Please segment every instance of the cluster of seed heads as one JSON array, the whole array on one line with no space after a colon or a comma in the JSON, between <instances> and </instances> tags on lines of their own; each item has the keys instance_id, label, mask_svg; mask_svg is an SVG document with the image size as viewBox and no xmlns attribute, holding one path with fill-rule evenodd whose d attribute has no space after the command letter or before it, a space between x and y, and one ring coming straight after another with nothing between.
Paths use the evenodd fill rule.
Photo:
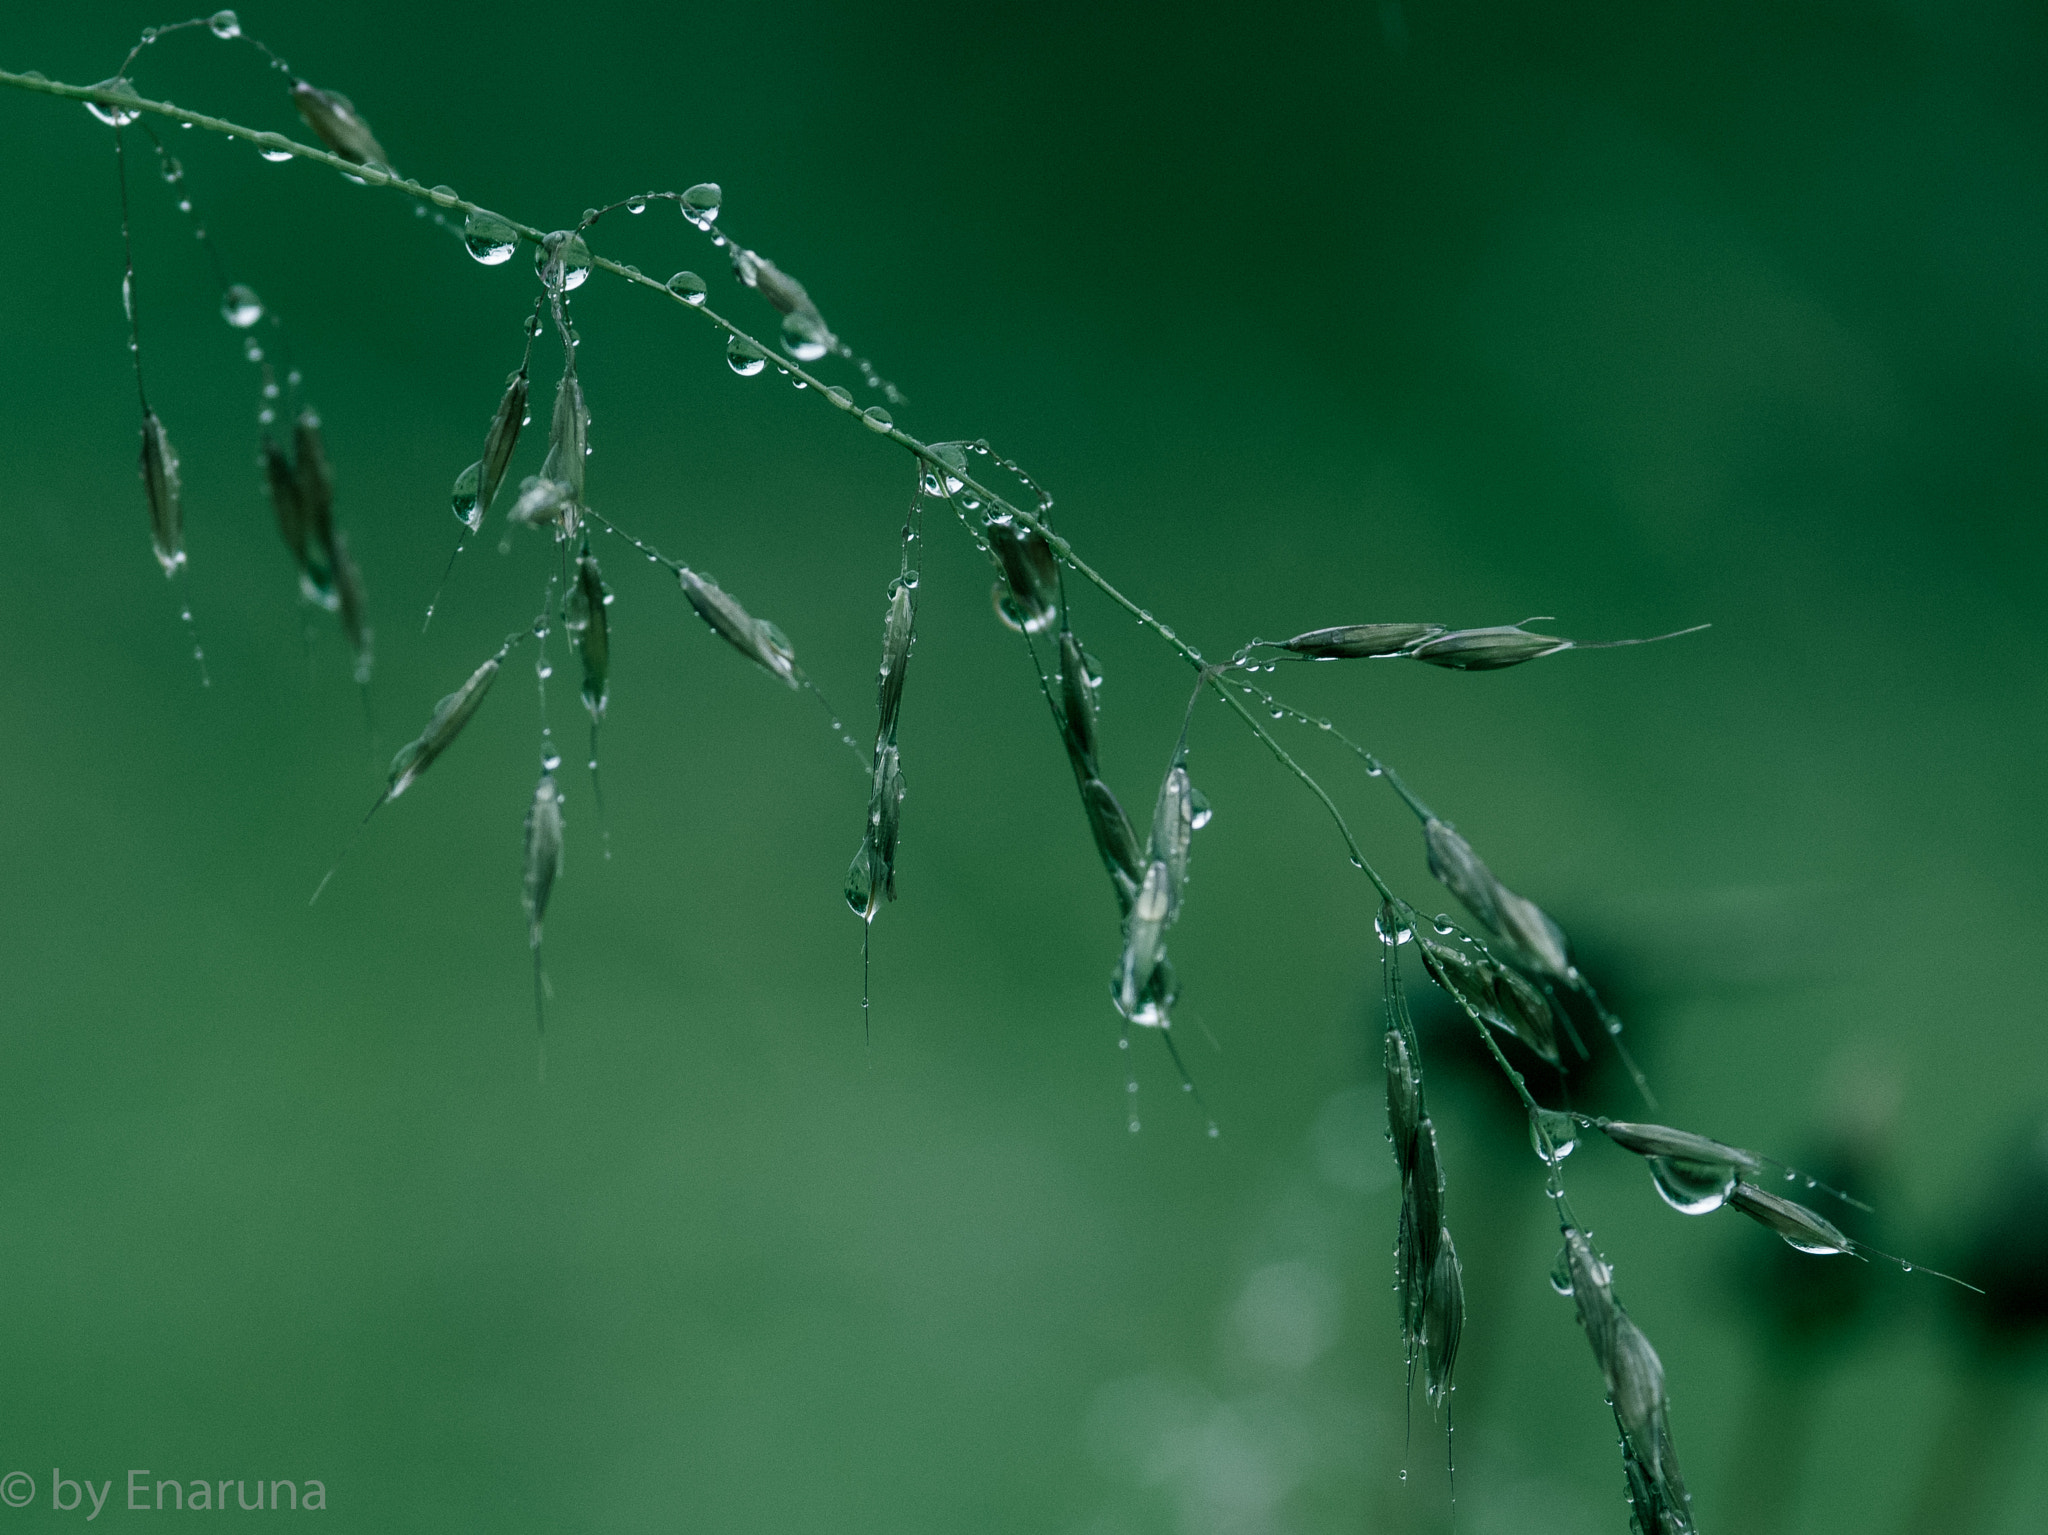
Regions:
<instances>
[{"instance_id":1,"label":"cluster of seed heads","mask_svg":"<svg viewBox=\"0 0 2048 1535\"><path fill-rule=\"evenodd\" d=\"M597 732L610 702L612 596L590 544L593 528L617 536L675 577L687 603L722 642L791 689L814 691L785 635L708 576L626 532L589 502L590 424L569 297L600 267L679 301L725 331L727 365L744 378L775 369L916 454L918 481L901 537L900 571L887 590L865 820L843 895L866 932L896 891L904 786L899 728L916 631L925 502L947 502L993 564L995 614L1024 640L1075 782L1088 832L1110 880L1121 928L1110 998L1123 1025L1154 1030L1180 1068L1170 1029L1179 986L1165 942L1185 903L1194 837L1211 813L1188 773L1190 726L1203 691L1215 691L1332 813L1354 860L1378 890L1388 1131L1402 1194L1394 1246L1397 1307L1411 1387L1419 1368L1429 1404L1447 1411L1464 1323L1464 1279L1446 1217L1447 1182L1424 1096L1422 1051L1403 991L1401 951L1412 943L1423 970L1470 1021L1521 1099L1564 1234L1552 1283L1573 1298L1619 1426L1626 1486L1638 1535L1688 1535L1694 1524L1672 1444L1663 1366L1613 1293L1611 1269L1570 1213L1561 1168L1586 1128L1646 1162L1659 1196L1686 1215L1731 1207L1810 1255L1890 1257L1857 1244L1818 1213L1762 1186L1773 1160L1689 1131L1542 1105L1502 1047L1506 1040L1559 1070L1587 1053L1560 998L1570 990L1592 1008L1617 1051L1621 1028L1576 965L1564 930L1540 907L1504 884L1464 837L1363 748L1249 682L1258 649L1310 660L1406 659L1461 673L1497 670L1565 652L1641 644L1650 640L1574 641L1523 627L1371 622L1316 628L1279 642L1254 641L1217 667L1089 568L1048 522L1052 501L1022 468L979 442L921 443L802 366L830 356L855 362L868 386L902 398L833 333L804 285L718 227L724 193L711 181L588 210L573 228L544 233L398 176L363 115L344 95L308 84L226 12L147 33L114 77L94 88L56 86L38 76L4 76L5 83L76 97L116 135L148 111L249 139L268 160L320 159L365 184L399 187L430 209L462 210L461 239L478 263L497 268L531 242L541 292L525 325L524 352L493 413L480 457L457 474L450 502L465 540L480 531L508 481L528 412L534 344L549 313L563 351L543 461L512 493L504 525L540 532L553 550L541 613L435 705L421 731L398 751L364 823L414 785L476 716L515 644L539 639L543 729L541 771L525 816L521 899L533 961L536 1022L543 1018L542 928L564 864L564 804L545 716L546 642L557 615L578 658L595 785ZM1071 574L1097 587L1196 666L1198 679L1142 841L1101 769L1101 668L1078 639L1065 583ZM1245 697L1330 732L1399 793L1421 823L1429 869L1472 917L1472 932L1403 902L1366 860L1329 796L1244 704ZM289 451L272 436L267 402L260 448L265 484L304 597L337 615L366 684L372 645L362 584L334 515L334 487L316 414L297 411ZM126 76L142 49L166 34L204 25L219 39L246 41L289 80L289 97L325 152L141 99ZM687 269L661 284L594 255L583 234L616 207L635 215L666 200L726 254L735 278L781 316L780 356L706 306L707 284ZM153 553L168 576L186 565L177 455L142 386L132 255L122 285L142 411L141 466ZM265 313L251 288L229 283L210 242L222 280L224 317L244 331ZM1013 500L987 488L998 468L1024 488ZM169 184L185 174L157 143ZM265 402L279 394L265 362Z\"/></svg>"}]
</instances>

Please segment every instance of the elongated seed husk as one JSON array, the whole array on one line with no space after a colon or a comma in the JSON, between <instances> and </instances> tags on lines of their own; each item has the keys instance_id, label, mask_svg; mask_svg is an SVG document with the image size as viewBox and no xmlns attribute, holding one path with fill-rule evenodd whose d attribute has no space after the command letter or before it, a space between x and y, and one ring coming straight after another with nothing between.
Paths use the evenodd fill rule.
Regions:
<instances>
[{"instance_id":1,"label":"elongated seed husk","mask_svg":"<svg viewBox=\"0 0 2048 1535\"><path fill-rule=\"evenodd\" d=\"M530 385L526 370L522 367L510 380L489 428L479 468L477 499L471 522L472 528L480 526L502 483L526 418Z\"/></svg>"},{"instance_id":2,"label":"elongated seed husk","mask_svg":"<svg viewBox=\"0 0 2048 1535\"><path fill-rule=\"evenodd\" d=\"M333 516L334 488L319 417L311 411L303 411L294 425L295 462L293 472L306 528L306 558L302 573L308 595L330 610L338 606L333 556L334 538Z\"/></svg>"},{"instance_id":3,"label":"elongated seed husk","mask_svg":"<svg viewBox=\"0 0 2048 1535\"><path fill-rule=\"evenodd\" d=\"M1325 659L1389 657L1402 655L1418 643L1446 632L1444 625L1411 623L1384 623L1341 626L1311 631L1281 642L1283 648L1298 654Z\"/></svg>"},{"instance_id":4,"label":"elongated seed husk","mask_svg":"<svg viewBox=\"0 0 2048 1535\"><path fill-rule=\"evenodd\" d=\"M815 314L819 312L801 283L784 272L770 260L753 251L734 245L730 251L734 272L742 283L761 292L781 314Z\"/></svg>"},{"instance_id":5,"label":"elongated seed husk","mask_svg":"<svg viewBox=\"0 0 2048 1535\"><path fill-rule=\"evenodd\" d=\"M1404 1178L1412 1172L1416 1157L1416 1139L1423 1112L1422 1084L1419 1066L1401 1027L1389 1027L1383 1034L1388 1112L1388 1133L1399 1172Z\"/></svg>"},{"instance_id":6,"label":"elongated seed husk","mask_svg":"<svg viewBox=\"0 0 2048 1535\"><path fill-rule=\"evenodd\" d=\"M570 487L570 499L580 505L584 499L589 417L582 390L572 362L559 382L551 420L549 445L540 473L543 478L557 481Z\"/></svg>"},{"instance_id":7,"label":"elongated seed husk","mask_svg":"<svg viewBox=\"0 0 2048 1535\"><path fill-rule=\"evenodd\" d=\"M905 580L900 579L892 584L889 604L885 617L882 656L878 672L878 741L895 739L909 660L914 638L915 612L915 587Z\"/></svg>"},{"instance_id":8,"label":"elongated seed husk","mask_svg":"<svg viewBox=\"0 0 2048 1535\"><path fill-rule=\"evenodd\" d=\"M525 848L522 901L529 923L530 946L537 949L541 944L544 917L553 888L561 872L564 848L564 832L560 798L552 773L542 772L525 822Z\"/></svg>"},{"instance_id":9,"label":"elongated seed husk","mask_svg":"<svg viewBox=\"0 0 2048 1535\"><path fill-rule=\"evenodd\" d=\"M1091 777L1082 782L1081 793L1090 828L1100 854L1116 888L1120 905L1127 914L1145 874L1145 860L1127 816L1111 790L1101 779Z\"/></svg>"},{"instance_id":10,"label":"elongated seed husk","mask_svg":"<svg viewBox=\"0 0 2048 1535\"><path fill-rule=\"evenodd\" d=\"M597 560L586 551L579 556L565 605L564 623L576 648L582 671L581 696L594 724L602 722L608 699L609 638L608 627L608 606L610 599Z\"/></svg>"},{"instance_id":11,"label":"elongated seed husk","mask_svg":"<svg viewBox=\"0 0 2048 1535\"><path fill-rule=\"evenodd\" d=\"M483 662L459 688L442 698L436 705L421 735L401 748L391 763L385 800L396 799L446 750L477 710L499 672L501 662L495 656Z\"/></svg>"},{"instance_id":12,"label":"elongated seed husk","mask_svg":"<svg viewBox=\"0 0 2048 1535\"><path fill-rule=\"evenodd\" d=\"M1060 710L1070 752L1076 755L1088 777L1095 773L1098 746L1096 690L1100 679L1072 632L1063 628L1059 637L1060 659Z\"/></svg>"},{"instance_id":13,"label":"elongated seed husk","mask_svg":"<svg viewBox=\"0 0 2048 1535\"><path fill-rule=\"evenodd\" d=\"M884 899L895 900L894 863L900 828L900 808L905 793L898 748L892 741L878 745L866 834L849 870L845 894L851 910L871 923Z\"/></svg>"},{"instance_id":14,"label":"elongated seed husk","mask_svg":"<svg viewBox=\"0 0 2048 1535\"><path fill-rule=\"evenodd\" d=\"M1447 823L1433 817L1423 826L1429 865L1431 871L1504 946L1518 965L1561 981L1569 981L1574 974L1563 930L1534 904L1504 886L1462 836Z\"/></svg>"},{"instance_id":15,"label":"elongated seed husk","mask_svg":"<svg viewBox=\"0 0 2048 1535\"><path fill-rule=\"evenodd\" d=\"M266 431L262 445L266 488L274 509L280 534L292 555L295 567L302 575L306 567L309 530L291 460Z\"/></svg>"},{"instance_id":16,"label":"elongated seed husk","mask_svg":"<svg viewBox=\"0 0 2048 1535\"><path fill-rule=\"evenodd\" d=\"M1515 625L1451 631L1424 641L1408 652L1414 659L1450 669L1471 670L1501 669L1572 648L1573 640L1533 633Z\"/></svg>"},{"instance_id":17,"label":"elongated seed husk","mask_svg":"<svg viewBox=\"0 0 2048 1535\"><path fill-rule=\"evenodd\" d=\"M793 690L802 686L795 667L793 651L786 638L771 623L750 616L741 605L710 578L685 568L677 573L686 598L714 632L734 648L785 682Z\"/></svg>"},{"instance_id":18,"label":"elongated seed husk","mask_svg":"<svg viewBox=\"0 0 2048 1535\"><path fill-rule=\"evenodd\" d=\"M345 96L319 89L302 80L296 80L291 89L293 100L305 121L335 155L359 164L376 164L390 169L387 156L364 120Z\"/></svg>"},{"instance_id":19,"label":"elongated seed husk","mask_svg":"<svg viewBox=\"0 0 2048 1535\"><path fill-rule=\"evenodd\" d=\"M1596 1127L1624 1149L1645 1157L1673 1157L1696 1162L1715 1162L1757 1172L1765 1165L1763 1159L1754 1153L1695 1134L1663 1126L1601 1119L1594 1121Z\"/></svg>"},{"instance_id":20,"label":"elongated seed husk","mask_svg":"<svg viewBox=\"0 0 2048 1535\"><path fill-rule=\"evenodd\" d=\"M1480 1019L1512 1035L1552 1065L1559 1063L1554 1010L1542 993L1513 972L1417 934L1417 941L1426 970L1438 986Z\"/></svg>"},{"instance_id":21,"label":"elongated seed husk","mask_svg":"<svg viewBox=\"0 0 2048 1535\"><path fill-rule=\"evenodd\" d=\"M1058 560L1049 542L1039 533L1006 515L990 520L984 528L989 548L1004 576L1010 598L1015 605L1017 620L1030 633L1040 632L1051 624L1058 613L1059 577Z\"/></svg>"},{"instance_id":22,"label":"elongated seed husk","mask_svg":"<svg viewBox=\"0 0 2048 1535\"><path fill-rule=\"evenodd\" d=\"M186 558L182 545L182 515L178 457L161 422L152 409L145 408L141 432L139 471L145 487L153 550L167 577L174 576Z\"/></svg>"},{"instance_id":23,"label":"elongated seed husk","mask_svg":"<svg viewBox=\"0 0 2048 1535\"><path fill-rule=\"evenodd\" d=\"M345 535L329 523L329 556L332 568L333 587L342 628L355 658L354 675L358 683L367 683L371 678L373 661L373 635L368 623L367 600L359 569L349 554Z\"/></svg>"},{"instance_id":24,"label":"elongated seed husk","mask_svg":"<svg viewBox=\"0 0 2048 1535\"><path fill-rule=\"evenodd\" d=\"M1464 1321L1464 1299L1461 1267L1448 1228L1439 1231L1440 1246L1430 1273L1421 1316L1421 1328L1427 1395L1433 1406L1441 1406L1449 1396Z\"/></svg>"},{"instance_id":25,"label":"elongated seed husk","mask_svg":"<svg viewBox=\"0 0 2048 1535\"><path fill-rule=\"evenodd\" d=\"M1847 1254L1856 1251L1854 1242L1830 1222L1806 1207L1748 1183L1738 1181L1727 1201L1728 1205L1771 1229L1797 1250L1815 1255Z\"/></svg>"},{"instance_id":26,"label":"elongated seed husk","mask_svg":"<svg viewBox=\"0 0 2048 1535\"><path fill-rule=\"evenodd\" d=\"M1193 832L1193 788L1182 756L1178 754L1163 783L1155 807L1149 850L1151 858L1164 863L1168 872L1169 909L1167 919L1169 925L1176 920L1183 901L1189 870Z\"/></svg>"},{"instance_id":27,"label":"elongated seed husk","mask_svg":"<svg viewBox=\"0 0 2048 1535\"><path fill-rule=\"evenodd\" d=\"M1118 973L1117 1002L1120 1011L1133 1022L1151 1026L1165 1026L1165 1016L1147 1007L1153 976L1164 955L1164 934L1170 920L1170 877L1165 862L1156 859L1148 864L1125 921L1125 943Z\"/></svg>"}]
</instances>

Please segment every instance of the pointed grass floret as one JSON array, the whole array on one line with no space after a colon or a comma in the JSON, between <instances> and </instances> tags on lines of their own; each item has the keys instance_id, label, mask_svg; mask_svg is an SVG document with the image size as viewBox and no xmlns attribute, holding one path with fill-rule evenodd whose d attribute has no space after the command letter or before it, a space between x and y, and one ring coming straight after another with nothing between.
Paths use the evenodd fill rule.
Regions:
<instances>
[{"instance_id":1,"label":"pointed grass floret","mask_svg":"<svg viewBox=\"0 0 2048 1535\"><path fill-rule=\"evenodd\" d=\"M900 579L892 584L885 620L882 655L878 670L878 741L895 739L909 660L914 640L915 612L915 584Z\"/></svg>"},{"instance_id":2,"label":"pointed grass floret","mask_svg":"<svg viewBox=\"0 0 2048 1535\"><path fill-rule=\"evenodd\" d=\"M1417 934L1417 940L1424 965L1432 980L1466 1011L1479 1020L1513 1036L1553 1066L1559 1063L1555 1013L1547 997L1523 978L1507 968Z\"/></svg>"},{"instance_id":3,"label":"pointed grass floret","mask_svg":"<svg viewBox=\"0 0 2048 1535\"><path fill-rule=\"evenodd\" d=\"M1066 734L1069 751L1091 776L1095 772L1098 746L1097 690L1101 684L1099 672L1069 629L1062 628L1059 638L1060 672L1060 719Z\"/></svg>"},{"instance_id":4,"label":"pointed grass floret","mask_svg":"<svg viewBox=\"0 0 2048 1535\"><path fill-rule=\"evenodd\" d=\"M901 807L905 792L898 748L894 742L883 742L876 750L866 833L849 870L845 893L850 909L871 924L883 901L895 899L894 868L901 823Z\"/></svg>"},{"instance_id":5,"label":"pointed grass floret","mask_svg":"<svg viewBox=\"0 0 2048 1535\"><path fill-rule=\"evenodd\" d=\"M480 706L500 670L501 656L494 656L481 664L461 686L438 701L420 735L402 747L393 759L388 776L388 786L380 803L396 799L447 750Z\"/></svg>"},{"instance_id":6,"label":"pointed grass floret","mask_svg":"<svg viewBox=\"0 0 2048 1535\"><path fill-rule=\"evenodd\" d=\"M1091 833L1115 888L1120 907L1127 915L1145 876L1145 860L1128 817L1108 785L1099 778L1090 777L1081 782L1081 794Z\"/></svg>"},{"instance_id":7,"label":"pointed grass floret","mask_svg":"<svg viewBox=\"0 0 2048 1535\"><path fill-rule=\"evenodd\" d=\"M511 377L488 431L482 458L478 462L473 508L465 519L473 533L480 526L502 484L527 415L529 384L527 369L523 366Z\"/></svg>"},{"instance_id":8,"label":"pointed grass floret","mask_svg":"<svg viewBox=\"0 0 2048 1535\"><path fill-rule=\"evenodd\" d=\"M1798 1251L1815 1255L1849 1254L1856 1251L1856 1244L1838 1228L1810 1209L1747 1182L1736 1182L1726 1199L1729 1206L1773 1231Z\"/></svg>"},{"instance_id":9,"label":"pointed grass floret","mask_svg":"<svg viewBox=\"0 0 2048 1535\"><path fill-rule=\"evenodd\" d=\"M1556 923L1533 903L1504 886L1459 833L1447 823L1433 817L1425 822L1424 831L1430 870L1525 969L1565 982L1575 978L1566 937Z\"/></svg>"},{"instance_id":10,"label":"pointed grass floret","mask_svg":"<svg viewBox=\"0 0 2048 1535\"><path fill-rule=\"evenodd\" d=\"M1282 649L1316 659L1385 658L1405 655L1417 644L1445 632L1444 625L1412 623L1383 623L1340 626L1307 632L1280 643Z\"/></svg>"},{"instance_id":11,"label":"pointed grass floret","mask_svg":"<svg viewBox=\"0 0 2048 1535\"><path fill-rule=\"evenodd\" d=\"M677 572L684 596L718 637L796 690L802 687L789 641L771 622L753 617L710 577L683 567Z\"/></svg>"},{"instance_id":12,"label":"pointed grass floret","mask_svg":"<svg viewBox=\"0 0 2048 1535\"><path fill-rule=\"evenodd\" d=\"M1662 635L1602 642L1585 642L1531 632L1520 626L1497 626L1450 631L1425 639L1405 652L1413 659L1444 668L1471 671L1501 669L1573 649L1603 649L1654 643L1698 631L1708 626L1700 625Z\"/></svg>"},{"instance_id":13,"label":"pointed grass floret","mask_svg":"<svg viewBox=\"0 0 2048 1535\"><path fill-rule=\"evenodd\" d=\"M1740 1172L1760 1173L1766 1162L1757 1154L1692 1133L1663 1126L1598 1119L1592 1122L1614 1143L1646 1159L1658 1193L1670 1206L1687 1215L1709 1214L1731 1198Z\"/></svg>"},{"instance_id":14,"label":"pointed grass floret","mask_svg":"<svg viewBox=\"0 0 2048 1535\"><path fill-rule=\"evenodd\" d=\"M552 773L542 772L526 819L522 897L522 904L528 919L530 947L538 951L542 940L543 922L551 894L563 866L564 834L560 797Z\"/></svg>"},{"instance_id":15,"label":"pointed grass floret","mask_svg":"<svg viewBox=\"0 0 2048 1535\"><path fill-rule=\"evenodd\" d=\"M989 520L984 529L988 547L1003 576L1004 586L998 590L997 611L1009 625L1032 634L1043 632L1058 616L1060 583L1058 559L1043 534L1006 514Z\"/></svg>"},{"instance_id":16,"label":"pointed grass floret","mask_svg":"<svg viewBox=\"0 0 2048 1535\"><path fill-rule=\"evenodd\" d=\"M569 495L574 502L581 503L585 494L585 479L590 418L579 379L573 366L573 353L559 383L552 414L548 450L540 471L542 478L558 481L570 487Z\"/></svg>"},{"instance_id":17,"label":"pointed grass floret","mask_svg":"<svg viewBox=\"0 0 2048 1535\"><path fill-rule=\"evenodd\" d=\"M174 576L186 560L182 539L182 512L178 457L156 412L145 407L142 427L139 470L146 492L153 550L167 577Z\"/></svg>"},{"instance_id":18,"label":"pointed grass floret","mask_svg":"<svg viewBox=\"0 0 2048 1535\"><path fill-rule=\"evenodd\" d=\"M603 720L608 698L609 645L608 608L611 599L596 559L586 551L579 556L566 599L564 622L576 649L582 670L581 696L594 726Z\"/></svg>"}]
</instances>

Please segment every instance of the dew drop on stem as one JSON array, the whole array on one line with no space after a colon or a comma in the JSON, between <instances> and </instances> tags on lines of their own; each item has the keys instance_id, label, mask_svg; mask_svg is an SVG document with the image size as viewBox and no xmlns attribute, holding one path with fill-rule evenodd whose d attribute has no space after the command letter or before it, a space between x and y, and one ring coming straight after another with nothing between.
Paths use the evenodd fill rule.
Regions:
<instances>
[{"instance_id":1,"label":"dew drop on stem","mask_svg":"<svg viewBox=\"0 0 2048 1535\"><path fill-rule=\"evenodd\" d=\"M221 309L223 317L231 327L245 330L257 323L264 313L262 301L251 288L243 284L232 284L224 292Z\"/></svg>"},{"instance_id":2,"label":"dew drop on stem","mask_svg":"<svg viewBox=\"0 0 2048 1535\"><path fill-rule=\"evenodd\" d=\"M468 215L464 227L465 247L474 259L485 266L497 266L509 261L516 248L518 240L517 232L502 218L479 210Z\"/></svg>"}]
</instances>

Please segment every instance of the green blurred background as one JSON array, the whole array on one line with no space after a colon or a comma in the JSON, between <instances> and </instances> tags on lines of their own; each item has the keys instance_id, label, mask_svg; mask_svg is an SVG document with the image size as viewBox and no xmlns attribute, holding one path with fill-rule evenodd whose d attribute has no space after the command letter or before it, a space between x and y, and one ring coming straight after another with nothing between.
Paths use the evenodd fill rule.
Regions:
<instances>
[{"instance_id":1,"label":"green blurred background","mask_svg":"<svg viewBox=\"0 0 2048 1535\"><path fill-rule=\"evenodd\" d=\"M184 455L190 572L170 594L148 552L123 339L111 135L75 105L0 91L9 281L0 309L8 905L0 931L0 1467L38 1478L37 1502L0 1522L53 1522L48 1470L101 1479L319 1477L347 1529L1257 1532L1443 1529L1442 1433L1419 1407L1408 1449L1388 1257L1396 1203L1380 1127L1371 904L1317 809L1213 703L1195 716L1193 768L1216 808L1177 935L1183 1045L1223 1134L1212 1142L1156 1047L1137 1051L1143 1133L1129 1135L1108 975L1116 916L1023 654L989 616L989 572L952 521L933 519L904 731L903 898L875 925L873 1043L861 1038L859 928L838 897L866 793L817 713L716 644L669 583L615 547L607 863L586 779L569 770L570 861L549 922L550 1070L538 1083L517 875L538 719L525 660L434 773L377 819L317 909L304 900L426 710L534 608L541 548L466 553L430 635L418 622L454 536L445 487L477 450L534 291L529 261L484 271L398 199L191 132L174 144L231 270L281 313L319 408L379 631L374 752L330 621L306 628L253 464L255 383L167 189L131 162L151 396ZM730 227L807 283L831 322L908 390L898 420L925 438L989 435L1059 496L1055 520L1088 556L1204 648L1363 618L1507 623L1540 612L1587 639L1714 623L1686 641L1472 677L1401 666L1303 669L1279 679L1390 758L1511 882L1559 914L1629 1010L1670 1121L1798 1158L1858 1150L1891 1246L1963 1263L2043 1104L2043 405L2048 402L2048 19L2026 3L1216 6L396 5L244 8L241 20L315 82L351 94L403 170L549 228L628 192L720 180ZM1570 1183L1670 1373L1675 1436L1706 1530L1892 1531L1926 1498L1959 1530L2035 1531L2048 1516L2042 1393L2016 1334L1984 1345L1936 1280L1871 1269L1852 1323L1813 1323L1761 1230L1665 1209L1636 1163L1604 1145L1573 1158ZM598 507L718 578L789 632L806 667L864 730L908 464L774 376L736 380L708 326L601 277L577 295ZM1551 1294L1539 1170L1495 1096L1445 1048L1430 1077L1473 1300L1457 1420L1457 1527L1472 1534L1624 1530L1613 1426L1570 1306ZM1074 622L1106 668L1107 770L1128 805L1149 805L1188 685L1162 647L1086 593ZM204 32L165 40L135 74L144 92L304 137L274 75ZM0 66L99 80L156 12L123 3L7 12ZM695 266L738 319L773 321L669 208L606 219L592 243L655 274ZM1375 856L1432 903L1413 823L1383 789L1303 737ZM198 689L176 598L190 598L214 680Z\"/></svg>"}]
</instances>

